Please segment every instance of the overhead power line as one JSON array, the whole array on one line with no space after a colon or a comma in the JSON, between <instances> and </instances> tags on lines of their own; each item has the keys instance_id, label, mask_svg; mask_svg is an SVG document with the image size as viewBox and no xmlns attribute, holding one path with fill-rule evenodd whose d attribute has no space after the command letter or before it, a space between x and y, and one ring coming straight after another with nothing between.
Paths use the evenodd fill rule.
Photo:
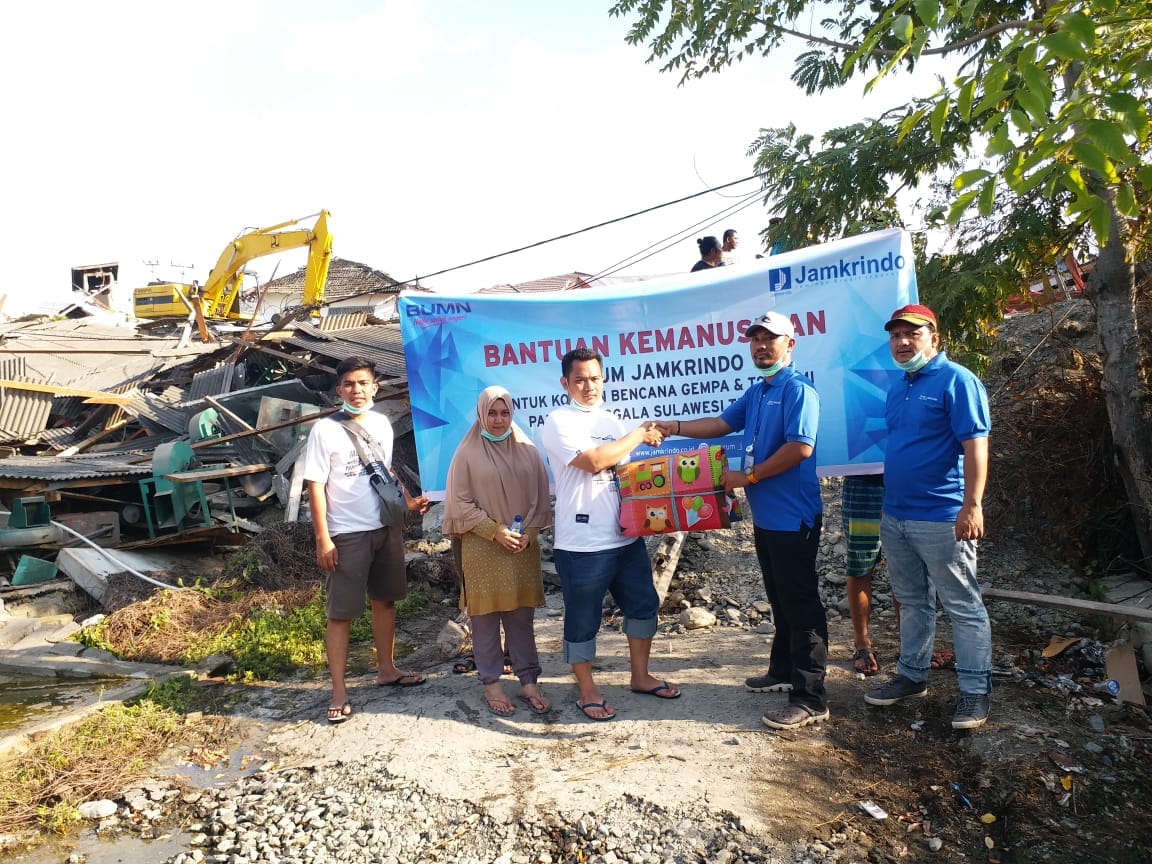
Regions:
<instances>
[{"instance_id":1,"label":"overhead power line","mask_svg":"<svg viewBox=\"0 0 1152 864\"><path fill-rule=\"evenodd\" d=\"M396 287L400 288L415 284L421 279L427 279L515 254L615 224L709 194L763 177L765 173L761 172L752 175L640 210L529 244L416 277L409 280L397 282ZM374 293L374 288L341 297L342 301ZM329 300L320 305L328 305ZM758 190L753 197L760 194Z\"/></svg>"}]
</instances>

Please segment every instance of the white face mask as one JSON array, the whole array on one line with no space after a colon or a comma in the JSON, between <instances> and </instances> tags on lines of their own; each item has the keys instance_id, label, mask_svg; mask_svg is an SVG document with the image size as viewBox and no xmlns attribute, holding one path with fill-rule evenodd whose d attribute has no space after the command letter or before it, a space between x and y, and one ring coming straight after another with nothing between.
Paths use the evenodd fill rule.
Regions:
<instances>
[{"instance_id":1,"label":"white face mask","mask_svg":"<svg viewBox=\"0 0 1152 864\"><path fill-rule=\"evenodd\" d=\"M371 410L374 404L373 400L369 400L364 407L358 408L350 405L345 401L343 404L343 410L349 414L354 416L363 414Z\"/></svg>"},{"instance_id":2,"label":"white face mask","mask_svg":"<svg viewBox=\"0 0 1152 864\"><path fill-rule=\"evenodd\" d=\"M583 413L589 413L596 409L601 405L603 401L602 397L598 398L593 405L586 405L569 396L569 406L574 409Z\"/></svg>"},{"instance_id":3,"label":"white face mask","mask_svg":"<svg viewBox=\"0 0 1152 864\"><path fill-rule=\"evenodd\" d=\"M926 354L926 350L924 348L907 361L898 361L894 360L895 365L901 370L907 373L913 373L917 372L927 364L930 359Z\"/></svg>"},{"instance_id":4,"label":"white face mask","mask_svg":"<svg viewBox=\"0 0 1152 864\"><path fill-rule=\"evenodd\" d=\"M767 368L759 368L758 371L761 375L767 378L775 375L789 364L790 358L786 355L784 358Z\"/></svg>"}]
</instances>

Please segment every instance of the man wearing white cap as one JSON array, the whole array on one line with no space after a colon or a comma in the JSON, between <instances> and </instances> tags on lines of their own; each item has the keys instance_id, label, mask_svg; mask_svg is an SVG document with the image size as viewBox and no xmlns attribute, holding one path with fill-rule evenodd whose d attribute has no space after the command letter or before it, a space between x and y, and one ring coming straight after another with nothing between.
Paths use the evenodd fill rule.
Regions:
<instances>
[{"instance_id":1,"label":"man wearing white cap","mask_svg":"<svg viewBox=\"0 0 1152 864\"><path fill-rule=\"evenodd\" d=\"M829 718L824 685L828 640L826 615L819 594L815 564L821 530L822 508L814 456L819 416L819 398L813 385L792 366L792 353L796 343L794 325L787 316L771 311L751 321L745 331L755 367L762 377L718 417L657 423L664 436L679 435L695 438L713 438L743 430L743 464L725 476L726 489L745 488L753 520L755 546L776 628L767 673L746 680L746 688L755 692L788 692L788 704L769 711L761 718L768 727L779 729L799 728Z\"/></svg>"}]
</instances>

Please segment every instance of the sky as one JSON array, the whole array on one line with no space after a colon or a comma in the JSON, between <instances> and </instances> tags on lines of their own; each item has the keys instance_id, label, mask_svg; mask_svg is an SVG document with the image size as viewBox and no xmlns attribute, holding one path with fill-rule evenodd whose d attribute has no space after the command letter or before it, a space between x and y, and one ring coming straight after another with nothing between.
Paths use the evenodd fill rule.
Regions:
<instances>
[{"instance_id":1,"label":"sky","mask_svg":"<svg viewBox=\"0 0 1152 864\"><path fill-rule=\"evenodd\" d=\"M754 254L769 213L760 201L734 211L758 188L755 181L522 253L437 276L427 275L748 177L754 172L747 147L762 127L796 126L812 134L880 112L937 86L929 73L884 84L866 98L862 79L835 93L806 98L789 80L790 58L755 59L686 86L646 62L647 50L626 44L627 22L608 16L609 1L555 3L536 0L337 0L327 3L204 0L191 4L64 1L13 6L0 39L6 155L0 174L0 230L6 250L5 314L67 304L72 266L118 261L123 295L153 279L203 282L223 248L240 232L330 210L335 255L450 294L569 272L602 273L642 250L677 237L671 248L619 272L623 276L686 271L699 258L695 238L736 228L745 256ZM252 267L265 281L303 266L303 251L261 258Z\"/></svg>"}]
</instances>

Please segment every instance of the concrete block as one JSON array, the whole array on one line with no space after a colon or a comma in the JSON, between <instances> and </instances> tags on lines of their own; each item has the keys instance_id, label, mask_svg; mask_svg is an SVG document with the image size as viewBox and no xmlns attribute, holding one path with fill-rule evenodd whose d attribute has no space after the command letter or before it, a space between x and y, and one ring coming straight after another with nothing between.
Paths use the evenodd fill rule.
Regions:
<instances>
[{"instance_id":1,"label":"concrete block","mask_svg":"<svg viewBox=\"0 0 1152 864\"><path fill-rule=\"evenodd\" d=\"M86 547L61 549L56 560L56 567L96 600L102 601L107 585L109 575L122 572L129 568L165 583L174 585L176 579L167 577L169 573L182 573L188 568L188 562L180 557L158 553L117 550L108 550L114 561L97 549Z\"/></svg>"},{"instance_id":2,"label":"concrete block","mask_svg":"<svg viewBox=\"0 0 1152 864\"><path fill-rule=\"evenodd\" d=\"M0 648L8 648L17 644L38 628L38 620L34 618L18 617L10 617L0 620Z\"/></svg>"}]
</instances>

